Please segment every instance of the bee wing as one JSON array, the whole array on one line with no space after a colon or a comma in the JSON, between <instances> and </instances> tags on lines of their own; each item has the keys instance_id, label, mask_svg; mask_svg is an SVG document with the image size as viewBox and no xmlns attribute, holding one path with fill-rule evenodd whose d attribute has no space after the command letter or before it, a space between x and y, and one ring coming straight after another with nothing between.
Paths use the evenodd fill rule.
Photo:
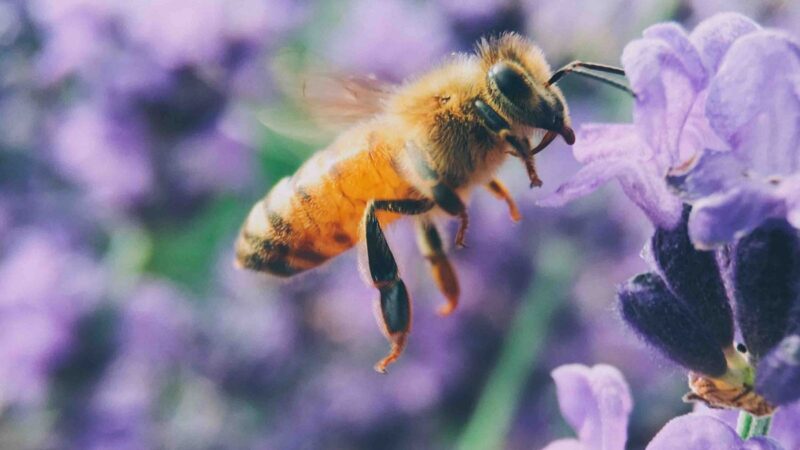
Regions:
<instances>
[{"instance_id":1,"label":"bee wing","mask_svg":"<svg viewBox=\"0 0 800 450\"><path fill-rule=\"evenodd\" d=\"M320 74L318 75L307 75L300 86L299 98L312 119L322 126L340 130L360 121L367 119L381 112L388 98L394 90L394 86L380 80L373 76L366 76L331 74Z\"/></svg>"},{"instance_id":2,"label":"bee wing","mask_svg":"<svg viewBox=\"0 0 800 450\"><path fill-rule=\"evenodd\" d=\"M292 73L286 70L276 69L275 81L287 101L282 105L261 111L260 119L263 124L274 131L289 137L305 141L329 140L331 136L356 123L367 119L381 112L388 98L394 92L396 85L382 81L373 76L348 75L339 73L308 72Z\"/></svg>"}]
</instances>

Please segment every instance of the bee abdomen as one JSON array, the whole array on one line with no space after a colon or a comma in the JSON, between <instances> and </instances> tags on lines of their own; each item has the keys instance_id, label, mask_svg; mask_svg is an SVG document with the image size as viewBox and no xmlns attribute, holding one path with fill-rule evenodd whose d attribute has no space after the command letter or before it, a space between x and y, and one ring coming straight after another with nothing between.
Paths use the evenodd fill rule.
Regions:
<instances>
[{"instance_id":1,"label":"bee abdomen","mask_svg":"<svg viewBox=\"0 0 800 450\"><path fill-rule=\"evenodd\" d=\"M293 190L288 179L282 179L265 198L255 204L248 216L239 235L236 246L236 261L238 265L253 270L265 272L279 276L287 277L320 265L342 251L325 244L315 219L305 209L304 205L307 201L306 194L300 195Z\"/></svg>"}]
</instances>

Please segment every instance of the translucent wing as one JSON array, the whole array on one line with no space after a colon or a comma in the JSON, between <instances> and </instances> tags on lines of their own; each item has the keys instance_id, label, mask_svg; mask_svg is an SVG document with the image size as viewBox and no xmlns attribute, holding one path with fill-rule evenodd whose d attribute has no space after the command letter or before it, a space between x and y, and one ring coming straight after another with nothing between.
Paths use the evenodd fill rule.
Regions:
<instances>
[{"instance_id":1,"label":"translucent wing","mask_svg":"<svg viewBox=\"0 0 800 450\"><path fill-rule=\"evenodd\" d=\"M340 130L378 114L383 110L386 101L393 91L394 86L379 80L373 76L335 75L306 75L301 84L299 96L301 103L313 121L324 127Z\"/></svg>"},{"instance_id":2,"label":"translucent wing","mask_svg":"<svg viewBox=\"0 0 800 450\"><path fill-rule=\"evenodd\" d=\"M373 76L346 75L332 72L291 70L280 65L275 70L275 80L286 101L283 104L263 110L260 116L261 122L273 131L291 138L311 142L329 140L331 136L356 123L371 118L382 111L387 100L395 90L395 85L379 80Z\"/></svg>"}]
</instances>

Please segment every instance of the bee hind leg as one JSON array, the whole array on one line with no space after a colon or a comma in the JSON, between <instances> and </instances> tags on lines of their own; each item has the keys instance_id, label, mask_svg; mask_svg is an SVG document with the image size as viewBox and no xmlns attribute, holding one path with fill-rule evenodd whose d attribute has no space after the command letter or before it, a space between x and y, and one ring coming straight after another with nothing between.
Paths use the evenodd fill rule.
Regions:
<instances>
[{"instance_id":1,"label":"bee hind leg","mask_svg":"<svg viewBox=\"0 0 800 450\"><path fill-rule=\"evenodd\" d=\"M397 264L385 238L376 214L378 210L388 211L403 214L420 214L428 211L433 207L433 203L427 200L374 200L368 205L364 221L369 273L373 283L380 293L378 319L382 330L391 344L391 351L375 365L375 370L384 374L388 365L397 360L405 348L411 323L411 304L405 284L399 276Z\"/></svg>"},{"instance_id":2,"label":"bee hind leg","mask_svg":"<svg viewBox=\"0 0 800 450\"><path fill-rule=\"evenodd\" d=\"M438 309L438 313L443 316L446 316L453 312L457 306L460 293L460 289L457 276L444 251L441 238L435 224L428 220L417 220L417 234L419 247L421 252L428 262L433 278L439 289L448 301Z\"/></svg>"}]
</instances>

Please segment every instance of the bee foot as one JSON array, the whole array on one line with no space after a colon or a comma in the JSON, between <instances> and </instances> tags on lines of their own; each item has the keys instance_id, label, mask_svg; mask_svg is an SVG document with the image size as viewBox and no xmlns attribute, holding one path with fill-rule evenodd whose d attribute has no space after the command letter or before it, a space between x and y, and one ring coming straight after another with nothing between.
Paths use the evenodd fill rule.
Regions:
<instances>
[{"instance_id":1,"label":"bee foot","mask_svg":"<svg viewBox=\"0 0 800 450\"><path fill-rule=\"evenodd\" d=\"M408 332L401 332L399 333L394 333L390 335L391 349L388 355L375 364L374 369L377 373L386 374L387 372L387 367L398 359L402 353L406 345Z\"/></svg>"},{"instance_id":2,"label":"bee foot","mask_svg":"<svg viewBox=\"0 0 800 450\"><path fill-rule=\"evenodd\" d=\"M447 302L449 303L445 304L438 308L437 313L440 316L444 317L448 316L454 311L456 307L456 303Z\"/></svg>"}]
</instances>

